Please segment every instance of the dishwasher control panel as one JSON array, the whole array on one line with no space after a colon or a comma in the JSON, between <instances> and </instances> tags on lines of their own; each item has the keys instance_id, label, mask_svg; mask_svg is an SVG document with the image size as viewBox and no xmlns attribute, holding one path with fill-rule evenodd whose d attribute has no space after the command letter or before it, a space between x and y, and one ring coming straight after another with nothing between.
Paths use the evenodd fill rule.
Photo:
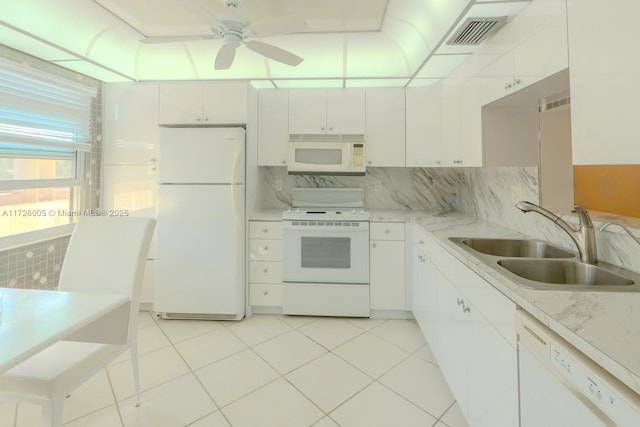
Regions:
<instances>
[{"instance_id":1,"label":"dishwasher control panel","mask_svg":"<svg viewBox=\"0 0 640 427\"><path fill-rule=\"evenodd\" d=\"M551 340L550 345L550 364L561 376L570 388L589 399L594 406L615 420L617 424L622 426L633 425L638 422L638 413L640 409L639 396L592 361L567 344Z\"/></svg>"}]
</instances>

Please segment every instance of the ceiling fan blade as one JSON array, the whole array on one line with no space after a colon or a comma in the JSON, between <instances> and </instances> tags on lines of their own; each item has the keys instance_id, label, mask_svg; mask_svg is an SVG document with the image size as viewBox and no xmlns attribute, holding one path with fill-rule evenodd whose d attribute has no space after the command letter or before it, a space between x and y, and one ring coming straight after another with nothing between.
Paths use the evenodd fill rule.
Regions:
<instances>
[{"instance_id":1,"label":"ceiling fan blade","mask_svg":"<svg viewBox=\"0 0 640 427\"><path fill-rule=\"evenodd\" d=\"M236 46L229 43L225 43L220 49L217 54L215 60L215 70L229 69L234 60L236 50Z\"/></svg>"},{"instance_id":2,"label":"ceiling fan blade","mask_svg":"<svg viewBox=\"0 0 640 427\"><path fill-rule=\"evenodd\" d=\"M197 36L168 36L148 37L139 40L141 43L148 44L166 43L175 42L181 42L197 40L205 40L217 38L219 37L216 35L201 35Z\"/></svg>"},{"instance_id":3,"label":"ceiling fan blade","mask_svg":"<svg viewBox=\"0 0 640 427\"><path fill-rule=\"evenodd\" d=\"M270 44L265 43L253 40L246 43L247 48L276 61L292 66L296 66L304 60L304 59L290 52Z\"/></svg>"},{"instance_id":4,"label":"ceiling fan blade","mask_svg":"<svg viewBox=\"0 0 640 427\"><path fill-rule=\"evenodd\" d=\"M245 30L245 34L249 34L261 37L283 34L288 34L297 32L301 32L308 28L306 21L302 18L295 15L285 16L258 22L250 25Z\"/></svg>"}]
</instances>

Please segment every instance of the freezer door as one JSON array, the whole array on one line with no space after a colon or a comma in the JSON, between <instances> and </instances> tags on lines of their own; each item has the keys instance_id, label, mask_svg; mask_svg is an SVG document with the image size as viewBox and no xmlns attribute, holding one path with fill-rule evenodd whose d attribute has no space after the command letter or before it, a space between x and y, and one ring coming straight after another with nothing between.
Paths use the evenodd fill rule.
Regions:
<instances>
[{"instance_id":1,"label":"freezer door","mask_svg":"<svg viewBox=\"0 0 640 427\"><path fill-rule=\"evenodd\" d=\"M158 194L159 202L157 236L158 242L156 262L156 282L154 310L162 313L227 315L231 318L241 318L244 312L244 185L160 185Z\"/></svg>"},{"instance_id":2,"label":"freezer door","mask_svg":"<svg viewBox=\"0 0 640 427\"><path fill-rule=\"evenodd\" d=\"M245 134L243 128L161 128L160 132L159 161L159 183L243 183L245 171Z\"/></svg>"}]
</instances>

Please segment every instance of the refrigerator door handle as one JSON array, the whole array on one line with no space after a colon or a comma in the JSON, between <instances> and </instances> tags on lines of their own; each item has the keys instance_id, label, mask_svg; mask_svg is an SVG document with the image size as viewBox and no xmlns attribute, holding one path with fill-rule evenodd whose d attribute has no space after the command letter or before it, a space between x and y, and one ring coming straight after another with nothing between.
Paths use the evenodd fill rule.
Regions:
<instances>
[{"instance_id":1,"label":"refrigerator door handle","mask_svg":"<svg viewBox=\"0 0 640 427\"><path fill-rule=\"evenodd\" d=\"M244 182L244 177L239 175L239 170L244 171L244 168L242 164L240 164L244 162L244 139L238 145L234 156L232 172L230 177L232 183L239 183Z\"/></svg>"},{"instance_id":2,"label":"refrigerator door handle","mask_svg":"<svg viewBox=\"0 0 640 427\"><path fill-rule=\"evenodd\" d=\"M231 185L229 186L231 193L232 202L235 214L235 221L238 229L242 229L244 225L244 220L243 213L241 207L242 200L238 200L237 194L239 190L245 188L241 185L237 184L235 185Z\"/></svg>"}]
</instances>

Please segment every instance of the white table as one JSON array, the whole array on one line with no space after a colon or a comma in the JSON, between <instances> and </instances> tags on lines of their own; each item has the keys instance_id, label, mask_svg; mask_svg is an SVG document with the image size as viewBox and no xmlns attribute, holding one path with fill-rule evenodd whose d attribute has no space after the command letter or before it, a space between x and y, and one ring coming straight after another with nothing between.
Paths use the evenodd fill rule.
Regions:
<instances>
[{"instance_id":1,"label":"white table","mask_svg":"<svg viewBox=\"0 0 640 427\"><path fill-rule=\"evenodd\" d=\"M127 330L130 302L128 297L122 295L1 288L2 304L0 315L0 373L8 370L54 343L62 339L113 344L124 344L127 338Z\"/></svg>"}]
</instances>

